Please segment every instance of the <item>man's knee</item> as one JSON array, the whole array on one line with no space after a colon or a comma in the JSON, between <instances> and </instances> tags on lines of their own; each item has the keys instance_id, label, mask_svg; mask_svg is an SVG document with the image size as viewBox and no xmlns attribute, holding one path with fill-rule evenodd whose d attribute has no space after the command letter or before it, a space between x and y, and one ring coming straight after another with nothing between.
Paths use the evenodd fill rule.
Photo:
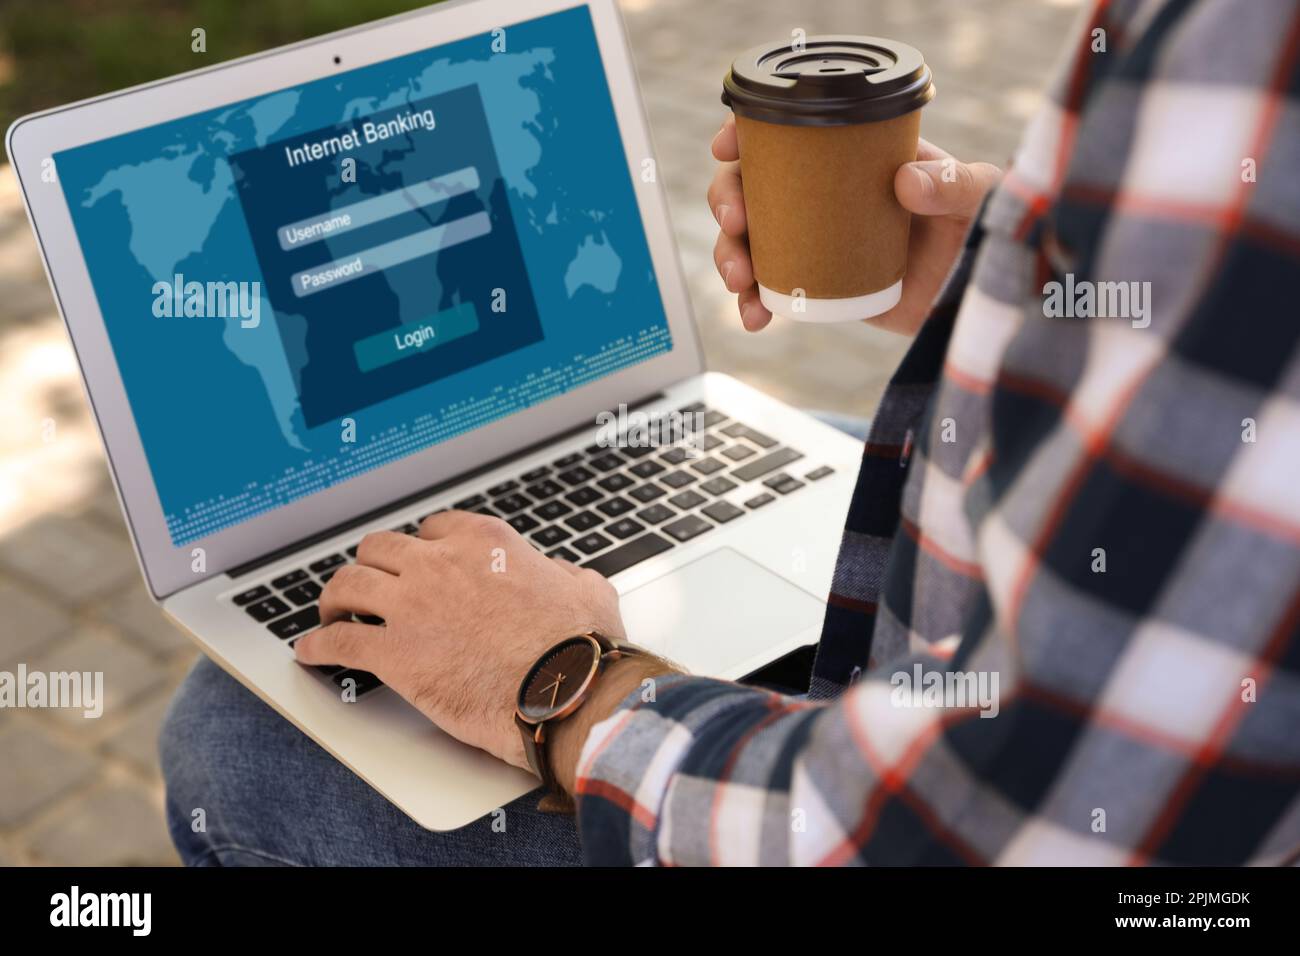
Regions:
<instances>
[{"instance_id":1,"label":"man's knee","mask_svg":"<svg viewBox=\"0 0 1300 956\"><path fill-rule=\"evenodd\" d=\"M449 834L425 831L217 666L205 659L195 666L178 691L165 718L158 745L167 789L167 814L173 840L185 863L242 864L256 862L371 865L556 864L579 863L577 835L571 818L536 812L537 794L530 794L509 805L503 817L509 828L498 833L493 814Z\"/></svg>"},{"instance_id":2,"label":"man's knee","mask_svg":"<svg viewBox=\"0 0 1300 956\"><path fill-rule=\"evenodd\" d=\"M210 856L210 845L206 839L207 829L206 812L195 795L208 790L203 737L206 722L202 719L204 702L212 696L214 685L226 675L206 658L201 658L185 679L170 703L159 734L158 751L167 792L165 808L168 828L177 850L186 864L197 863Z\"/></svg>"},{"instance_id":3,"label":"man's knee","mask_svg":"<svg viewBox=\"0 0 1300 956\"><path fill-rule=\"evenodd\" d=\"M169 830L180 854L187 863L200 862L213 845L210 837L219 806L229 812L231 802L238 799L239 779L244 773L237 760L240 751L246 748L252 723L279 720L264 704L211 661L203 657L184 679L165 715L158 742L160 761L167 792L166 807Z\"/></svg>"},{"instance_id":4,"label":"man's knee","mask_svg":"<svg viewBox=\"0 0 1300 956\"><path fill-rule=\"evenodd\" d=\"M205 777L210 759L226 746L220 735L229 732L228 725L217 716L243 703L238 697L248 694L246 690L209 660L203 657L195 665L179 687L165 715L158 742L160 761L169 792L189 791Z\"/></svg>"}]
</instances>

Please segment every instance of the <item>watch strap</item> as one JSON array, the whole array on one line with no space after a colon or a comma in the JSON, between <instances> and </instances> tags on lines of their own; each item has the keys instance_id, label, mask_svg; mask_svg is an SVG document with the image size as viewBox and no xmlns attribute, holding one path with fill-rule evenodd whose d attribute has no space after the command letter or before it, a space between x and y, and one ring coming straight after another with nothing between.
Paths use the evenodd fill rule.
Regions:
<instances>
[{"instance_id":1,"label":"watch strap","mask_svg":"<svg viewBox=\"0 0 1300 956\"><path fill-rule=\"evenodd\" d=\"M538 804L538 809L544 812L572 814L577 807L573 798L558 785L550 763L547 730L549 726L574 715L590 698L593 690L605 671L607 664L624 656L639 656L645 652L631 645L621 644L602 634L593 631L582 635L594 639L602 650L596 675L576 707L562 718L552 718L537 724L528 724L516 713L515 719L523 737L525 753L533 772L537 774L546 792Z\"/></svg>"}]
</instances>

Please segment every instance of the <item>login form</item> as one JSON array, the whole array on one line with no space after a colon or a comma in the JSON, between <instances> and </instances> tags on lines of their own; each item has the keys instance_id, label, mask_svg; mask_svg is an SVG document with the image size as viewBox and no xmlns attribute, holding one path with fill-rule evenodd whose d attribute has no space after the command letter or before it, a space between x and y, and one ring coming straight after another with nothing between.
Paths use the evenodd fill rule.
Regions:
<instances>
[{"instance_id":1,"label":"login form","mask_svg":"<svg viewBox=\"0 0 1300 956\"><path fill-rule=\"evenodd\" d=\"M307 426L330 420L540 340L543 335L507 195L477 86L469 85L367 114L231 156L236 190L265 279L265 291L277 316L301 319L278 324L287 355L301 349L299 399Z\"/></svg>"}]
</instances>

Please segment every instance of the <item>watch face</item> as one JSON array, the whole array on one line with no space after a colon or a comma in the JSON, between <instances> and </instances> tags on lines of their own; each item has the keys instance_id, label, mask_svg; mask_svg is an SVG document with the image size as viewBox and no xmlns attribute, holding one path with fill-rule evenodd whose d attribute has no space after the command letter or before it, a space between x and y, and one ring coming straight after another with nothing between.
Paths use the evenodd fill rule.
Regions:
<instances>
[{"instance_id":1,"label":"watch face","mask_svg":"<svg viewBox=\"0 0 1300 956\"><path fill-rule=\"evenodd\" d=\"M589 682L601 655L601 648L592 638L576 637L559 644L535 665L521 687L518 709L527 720L538 722L551 718L563 710Z\"/></svg>"}]
</instances>

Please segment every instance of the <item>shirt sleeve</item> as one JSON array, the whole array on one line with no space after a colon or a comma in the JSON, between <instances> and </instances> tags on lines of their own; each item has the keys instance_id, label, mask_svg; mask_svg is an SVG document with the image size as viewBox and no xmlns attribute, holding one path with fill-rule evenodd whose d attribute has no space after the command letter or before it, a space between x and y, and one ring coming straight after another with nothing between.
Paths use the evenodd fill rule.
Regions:
<instances>
[{"instance_id":1,"label":"shirt sleeve","mask_svg":"<svg viewBox=\"0 0 1300 956\"><path fill-rule=\"evenodd\" d=\"M873 673L834 702L817 703L718 680L678 675L658 681L652 695L639 689L589 734L578 768L578 820L585 861L590 865L818 865L860 862L962 862L955 821L917 818L920 808L908 807L909 769L921 767L932 773L943 761L927 754L954 722L987 738L990 750L1015 746L1015 739L1002 736L1003 722L981 720L977 688L969 709L959 712L924 706L924 686L912 683L912 675L942 673L945 664L919 655ZM952 766L950 810L958 816L978 810L969 797L980 789L973 773ZM985 714L996 716L996 693L990 693ZM886 819L896 825L912 817L909 825L878 828ZM905 694L896 676L908 674Z\"/></svg>"}]
</instances>

